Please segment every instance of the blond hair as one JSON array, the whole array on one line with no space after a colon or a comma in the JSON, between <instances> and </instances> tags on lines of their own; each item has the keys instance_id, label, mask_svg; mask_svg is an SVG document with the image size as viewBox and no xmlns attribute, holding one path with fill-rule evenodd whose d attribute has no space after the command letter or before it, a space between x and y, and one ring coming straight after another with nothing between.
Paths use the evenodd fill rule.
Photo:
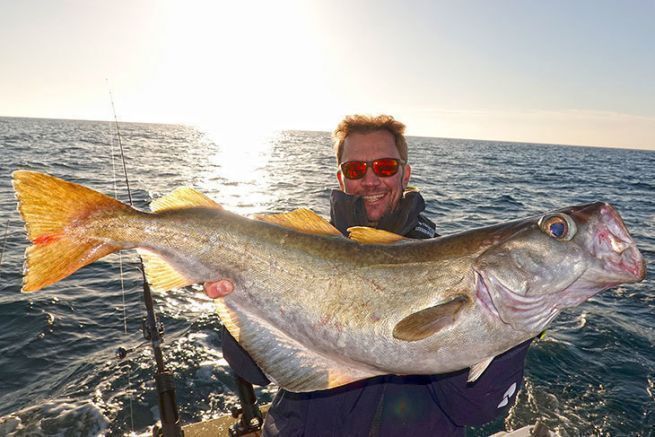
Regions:
<instances>
[{"instance_id":1,"label":"blond hair","mask_svg":"<svg viewBox=\"0 0 655 437\"><path fill-rule=\"evenodd\" d=\"M396 147L399 153L401 160L406 163L408 159L408 150L406 140L404 136L405 125L389 115L381 115L373 116L358 114L347 115L337 126L333 132L334 146L338 165L340 164L343 153L345 138L352 133L360 133L364 134L376 131L385 130L393 135Z\"/></svg>"}]
</instances>

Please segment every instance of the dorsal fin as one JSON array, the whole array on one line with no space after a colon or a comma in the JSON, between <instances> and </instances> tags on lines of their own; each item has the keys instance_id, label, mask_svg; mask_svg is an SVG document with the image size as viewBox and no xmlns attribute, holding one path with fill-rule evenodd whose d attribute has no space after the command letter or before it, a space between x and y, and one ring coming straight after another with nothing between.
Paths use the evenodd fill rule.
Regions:
<instances>
[{"instance_id":1,"label":"dorsal fin","mask_svg":"<svg viewBox=\"0 0 655 437\"><path fill-rule=\"evenodd\" d=\"M277 214L259 214L254 216L254 219L275 224L309 234L326 235L341 236L341 233L325 219L309 209L301 208L290 212Z\"/></svg>"},{"instance_id":2,"label":"dorsal fin","mask_svg":"<svg viewBox=\"0 0 655 437\"><path fill-rule=\"evenodd\" d=\"M409 239L408 238L385 230L362 226L348 227L349 238L363 244L390 244Z\"/></svg>"},{"instance_id":3,"label":"dorsal fin","mask_svg":"<svg viewBox=\"0 0 655 437\"><path fill-rule=\"evenodd\" d=\"M396 324L393 331L393 337L400 340L411 342L421 340L426 338L453 324L459 315L462 308L469 300L465 295L457 295L450 301L421 310L406 317Z\"/></svg>"},{"instance_id":4,"label":"dorsal fin","mask_svg":"<svg viewBox=\"0 0 655 437\"><path fill-rule=\"evenodd\" d=\"M158 212L183 208L196 207L201 207L222 209L222 206L202 193L190 187L179 187L169 194L155 200L150 205L151 212Z\"/></svg>"}]
</instances>

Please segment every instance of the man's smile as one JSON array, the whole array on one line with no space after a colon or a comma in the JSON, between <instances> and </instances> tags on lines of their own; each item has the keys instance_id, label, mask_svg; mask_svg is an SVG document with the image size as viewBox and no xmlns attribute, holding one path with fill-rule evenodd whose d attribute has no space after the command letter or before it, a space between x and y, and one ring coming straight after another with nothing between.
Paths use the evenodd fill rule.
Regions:
<instances>
[{"instance_id":1,"label":"man's smile","mask_svg":"<svg viewBox=\"0 0 655 437\"><path fill-rule=\"evenodd\" d=\"M370 194L362 195L362 197L366 203L374 203L380 200L386 196L387 192L382 193Z\"/></svg>"}]
</instances>

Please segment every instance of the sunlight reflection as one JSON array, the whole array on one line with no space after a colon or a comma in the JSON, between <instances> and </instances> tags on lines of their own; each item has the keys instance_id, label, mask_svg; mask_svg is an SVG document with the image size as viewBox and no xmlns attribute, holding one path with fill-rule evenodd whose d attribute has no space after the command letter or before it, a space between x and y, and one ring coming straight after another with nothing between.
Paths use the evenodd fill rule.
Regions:
<instances>
[{"instance_id":1,"label":"sunlight reflection","mask_svg":"<svg viewBox=\"0 0 655 437\"><path fill-rule=\"evenodd\" d=\"M265 130L253 131L251 126L250 129L234 129L226 130L202 129L206 136L206 141L208 149L206 155L209 162L200 178L199 184L202 191L208 193L216 200L230 210L245 215L251 214L265 210L267 205L276 199L276 194L271 192L270 185L271 175L269 165L272 156L273 148L279 133L271 130Z\"/></svg>"},{"instance_id":2,"label":"sunlight reflection","mask_svg":"<svg viewBox=\"0 0 655 437\"><path fill-rule=\"evenodd\" d=\"M209 158L212 164L221 169L220 175L233 183L252 183L260 179L266 170L265 168L271 154L271 146L270 135L265 132L248 133L240 132L236 133L228 132L207 132L216 146L215 152Z\"/></svg>"}]
</instances>

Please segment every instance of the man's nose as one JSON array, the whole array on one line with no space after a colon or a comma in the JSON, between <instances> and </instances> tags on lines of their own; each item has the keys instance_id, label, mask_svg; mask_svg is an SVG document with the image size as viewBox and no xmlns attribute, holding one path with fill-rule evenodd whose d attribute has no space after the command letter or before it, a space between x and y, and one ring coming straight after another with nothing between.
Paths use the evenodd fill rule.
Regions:
<instances>
[{"instance_id":1,"label":"man's nose","mask_svg":"<svg viewBox=\"0 0 655 437\"><path fill-rule=\"evenodd\" d=\"M363 185L372 186L378 185L380 182L379 178L374 172L372 168L368 167L367 166L366 172L363 178L362 179L362 183Z\"/></svg>"}]
</instances>

